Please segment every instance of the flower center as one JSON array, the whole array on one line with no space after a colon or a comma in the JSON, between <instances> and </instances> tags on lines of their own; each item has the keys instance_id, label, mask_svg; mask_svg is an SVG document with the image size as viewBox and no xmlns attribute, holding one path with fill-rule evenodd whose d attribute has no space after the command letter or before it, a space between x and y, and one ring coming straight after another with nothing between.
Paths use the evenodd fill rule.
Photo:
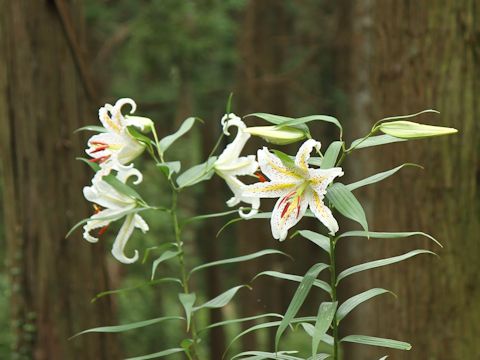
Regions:
<instances>
[{"instance_id":1,"label":"flower center","mask_svg":"<svg viewBox=\"0 0 480 360\"><path fill-rule=\"evenodd\" d=\"M297 219L300 215L301 205L302 196L308 186L308 182L306 181L293 191L284 196L279 205L280 206L284 206L282 210L281 217L282 219L289 216L291 212L296 209L296 215Z\"/></svg>"}]
</instances>

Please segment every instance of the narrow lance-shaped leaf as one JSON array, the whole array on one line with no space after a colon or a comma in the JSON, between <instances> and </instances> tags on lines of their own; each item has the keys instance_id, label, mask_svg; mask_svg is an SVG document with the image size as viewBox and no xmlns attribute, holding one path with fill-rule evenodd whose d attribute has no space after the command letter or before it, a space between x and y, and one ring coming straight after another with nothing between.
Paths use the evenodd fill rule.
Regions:
<instances>
[{"instance_id":1,"label":"narrow lance-shaped leaf","mask_svg":"<svg viewBox=\"0 0 480 360\"><path fill-rule=\"evenodd\" d=\"M409 252L402 255L397 256L373 261L351 267L341 272L337 278L337 284L343 279L353 274L363 271L384 266L400 262L407 259L420 254L429 254L436 255L433 252L425 250L414 250Z\"/></svg>"},{"instance_id":2,"label":"narrow lance-shaped leaf","mask_svg":"<svg viewBox=\"0 0 480 360\"><path fill-rule=\"evenodd\" d=\"M207 302L199 306L193 308L193 311L195 311L206 308L220 308L228 304L240 289L248 286L244 285L240 285L230 289L221 294Z\"/></svg>"},{"instance_id":3,"label":"narrow lance-shaped leaf","mask_svg":"<svg viewBox=\"0 0 480 360\"><path fill-rule=\"evenodd\" d=\"M290 237L293 237L298 234L310 241L321 248L322 249L329 254L330 254L330 240L327 236L308 230L300 230L296 232Z\"/></svg>"},{"instance_id":4,"label":"narrow lance-shaped leaf","mask_svg":"<svg viewBox=\"0 0 480 360\"><path fill-rule=\"evenodd\" d=\"M241 262L251 260L267 255L276 254L280 254L285 256L289 256L287 254L278 250L269 249L265 249L254 253L237 257L221 260L203 264L198 266L194 268L190 271L190 275L202 269L208 268L210 267L228 264Z\"/></svg>"},{"instance_id":5,"label":"narrow lance-shaped leaf","mask_svg":"<svg viewBox=\"0 0 480 360\"><path fill-rule=\"evenodd\" d=\"M439 241L438 241L432 236L423 232L382 232L360 231L350 231L342 234L338 235L338 238L349 237L356 237L379 238L387 238L385 239L394 238L402 238L414 236L418 235L423 236L428 238L434 242L441 247L443 247Z\"/></svg>"},{"instance_id":6,"label":"narrow lance-shaped leaf","mask_svg":"<svg viewBox=\"0 0 480 360\"><path fill-rule=\"evenodd\" d=\"M102 126L90 125L76 129L74 132L74 133L82 131L90 131L103 133L107 132L107 129Z\"/></svg>"},{"instance_id":7,"label":"narrow lance-shaped leaf","mask_svg":"<svg viewBox=\"0 0 480 360\"><path fill-rule=\"evenodd\" d=\"M139 194L132 188L128 185L119 180L115 175L111 174L110 174L106 176L101 177L103 178L101 179L110 185L116 190L121 193L131 197L144 203L146 203L145 202Z\"/></svg>"},{"instance_id":8,"label":"narrow lance-shaped leaf","mask_svg":"<svg viewBox=\"0 0 480 360\"><path fill-rule=\"evenodd\" d=\"M317 355L319 345L321 340L328 330L334 318L337 307L338 302L324 302L319 307L313 335L312 338L312 359Z\"/></svg>"},{"instance_id":9,"label":"narrow lance-shaped leaf","mask_svg":"<svg viewBox=\"0 0 480 360\"><path fill-rule=\"evenodd\" d=\"M185 120L181 125L179 129L173 134L167 136L160 140L159 145L159 150L162 154L163 153L177 140L182 136L188 132L193 126L195 122L195 121L199 120L198 118L190 117Z\"/></svg>"},{"instance_id":10,"label":"narrow lance-shaped leaf","mask_svg":"<svg viewBox=\"0 0 480 360\"><path fill-rule=\"evenodd\" d=\"M255 113L244 116L247 117L254 116L262 119L266 121L279 126L280 127L284 124L291 122L297 119L294 118L277 115L265 113ZM310 133L307 125L303 124L299 124L296 126L294 126L306 132L306 133Z\"/></svg>"},{"instance_id":11,"label":"narrow lance-shaped leaf","mask_svg":"<svg viewBox=\"0 0 480 360\"><path fill-rule=\"evenodd\" d=\"M312 338L315 332L315 328L314 325L311 324L306 322L303 322L300 324L307 334ZM328 345L333 346L334 342L334 341L333 337L325 333L321 340L323 342Z\"/></svg>"},{"instance_id":12,"label":"narrow lance-shaped leaf","mask_svg":"<svg viewBox=\"0 0 480 360\"><path fill-rule=\"evenodd\" d=\"M186 320L182 317L176 316L166 316L168 317L163 317L146 320L122 325L108 326L93 328L85 330L71 337L73 338L86 333L98 332L101 333L116 333L123 332L144 327L165 321L172 320Z\"/></svg>"},{"instance_id":13,"label":"narrow lance-shaped leaf","mask_svg":"<svg viewBox=\"0 0 480 360\"><path fill-rule=\"evenodd\" d=\"M323 159L321 163L321 169L328 169L334 167L337 161L338 156L343 145L343 141L335 141L330 144L325 153Z\"/></svg>"},{"instance_id":14,"label":"narrow lance-shaped leaf","mask_svg":"<svg viewBox=\"0 0 480 360\"><path fill-rule=\"evenodd\" d=\"M348 342L374 346L390 348L400 350L409 350L412 348L410 344L405 342L394 340L383 338L361 335L349 335L340 340L343 342Z\"/></svg>"},{"instance_id":15,"label":"narrow lance-shaped leaf","mask_svg":"<svg viewBox=\"0 0 480 360\"><path fill-rule=\"evenodd\" d=\"M327 115L309 115L311 116L307 116L283 122L278 126L279 128L287 126L297 126L308 123L314 121L321 121L331 123L338 127L340 131L340 138L342 137L343 129L339 121L335 117Z\"/></svg>"},{"instance_id":16,"label":"narrow lance-shaped leaf","mask_svg":"<svg viewBox=\"0 0 480 360\"><path fill-rule=\"evenodd\" d=\"M391 176L404 167L409 166L418 167L423 169L423 167L419 165L410 163L406 163L387 171L378 173L374 175L368 177L362 180L346 185L347 188L351 191L364 186L379 182Z\"/></svg>"},{"instance_id":17,"label":"narrow lance-shaped leaf","mask_svg":"<svg viewBox=\"0 0 480 360\"><path fill-rule=\"evenodd\" d=\"M252 280L253 281L259 277L262 276L269 276L281 279L293 281L300 283L303 279L303 277L301 276L274 271L265 271L256 275ZM323 280L315 279L314 283L313 281L313 286L321 289L328 293L330 296L332 292L330 285L324 281ZM328 265L324 264L326 268L330 267Z\"/></svg>"},{"instance_id":18,"label":"narrow lance-shaped leaf","mask_svg":"<svg viewBox=\"0 0 480 360\"><path fill-rule=\"evenodd\" d=\"M232 357L231 360L239 359L240 360L258 360L267 359L290 360L301 360L301 358L291 356L291 354L295 354L299 351L281 351L274 353L270 352L258 351L246 351Z\"/></svg>"},{"instance_id":19,"label":"narrow lance-shaped leaf","mask_svg":"<svg viewBox=\"0 0 480 360\"><path fill-rule=\"evenodd\" d=\"M153 280L155 275L156 270L160 264L179 255L181 252L177 250L178 251L167 250L162 254L153 262L152 267L151 280Z\"/></svg>"},{"instance_id":20,"label":"narrow lance-shaped leaf","mask_svg":"<svg viewBox=\"0 0 480 360\"><path fill-rule=\"evenodd\" d=\"M207 161L201 164L196 165L190 168L178 176L176 180L177 183L180 188L188 187L198 183L202 181L209 180L213 176L214 172L213 166L217 158L215 157L210 157Z\"/></svg>"},{"instance_id":21,"label":"narrow lance-shaped leaf","mask_svg":"<svg viewBox=\"0 0 480 360\"><path fill-rule=\"evenodd\" d=\"M181 303L184 308L186 316L187 324L187 331L188 331L190 327L191 317L193 310L193 306L196 300L196 297L195 293L179 293L178 296Z\"/></svg>"},{"instance_id":22,"label":"narrow lance-shaped leaf","mask_svg":"<svg viewBox=\"0 0 480 360\"><path fill-rule=\"evenodd\" d=\"M343 215L359 223L363 227L365 231L368 231L368 225L365 213L361 205L355 197L351 192L344 184L340 183L335 183L328 188L326 196L335 208Z\"/></svg>"},{"instance_id":23,"label":"narrow lance-shaped leaf","mask_svg":"<svg viewBox=\"0 0 480 360\"><path fill-rule=\"evenodd\" d=\"M154 359L164 357L173 354L177 353L184 352L184 348L173 348L169 349L154 353L146 355L135 357L128 358L125 360L143 360Z\"/></svg>"},{"instance_id":24,"label":"narrow lance-shaped leaf","mask_svg":"<svg viewBox=\"0 0 480 360\"><path fill-rule=\"evenodd\" d=\"M275 338L275 348L277 351L279 342L281 337L284 332L296 315L303 304L312 287L315 280L321 271L325 269L326 265L322 263L319 263L312 266L307 272L303 278L296 291L288 307L284 317L281 322L277 330Z\"/></svg>"},{"instance_id":25,"label":"narrow lance-shaped leaf","mask_svg":"<svg viewBox=\"0 0 480 360\"><path fill-rule=\"evenodd\" d=\"M275 313L264 313L266 314L262 314L248 317L232 319L231 320L227 320L216 323L211 324L202 329L198 330L198 332L200 332L216 327L224 326L232 324L238 323L270 317L283 318L283 315L282 315Z\"/></svg>"},{"instance_id":26,"label":"narrow lance-shaped leaf","mask_svg":"<svg viewBox=\"0 0 480 360\"><path fill-rule=\"evenodd\" d=\"M365 138L358 139L352 142L351 147L346 151L350 151L354 149L359 149L376 146L399 142L403 142L408 140L395 137L388 135L378 135L376 136L372 136Z\"/></svg>"},{"instance_id":27,"label":"narrow lance-shaped leaf","mask_svg":"<svg viewBox=\"0 0 480 360\"><path fill-rule=\"evenodd\" d=\"M373 288L361 293L354 296L350 298L340 305L337 311L336 319L338 323L353 310L362 303L367 301L372 298L380 295L389 293L395 295L389 291L385 289L379 288Z\"/></svg>"}]
</instances>

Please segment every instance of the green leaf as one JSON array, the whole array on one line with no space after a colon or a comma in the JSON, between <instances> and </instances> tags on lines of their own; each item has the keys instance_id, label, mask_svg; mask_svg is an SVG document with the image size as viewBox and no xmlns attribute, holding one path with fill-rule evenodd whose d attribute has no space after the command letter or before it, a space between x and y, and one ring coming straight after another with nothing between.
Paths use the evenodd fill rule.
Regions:
<instances>
[{"instance_id":1,"label":"green leaf","mask_svg":"<svg viewBox=\"0 0 480 360\"><path fill-rule=\"evenodd\" d=\"M229 114L233 111L231 111L232 107L232 102L234 93L232 91L229 95L226 105L226 112L224 113Z\"/></svg>"},{"instance_id":2,"label":"green leaf","mask_svg":"<svg viewBox=\"0 0 480 360\"><path fill-rule=\"evenodd\" d=\"M176 180L177 183L180 188L191 186L198 183L202 181L209 180L213 176L214 172L214 164L217 158L218 157L210 157L207 161L201 164L196 165L190 168L181 174Z\"/></svg>"},{"instance_id":3,"label":"green leaf","mask_svg":"<svg viewBox=\"0 0 480 360\"><path fill-rule=\"evenodd\" d=\"M274 353L270 352L256 351L246 351L232 357L231 360L237 359L246 360L258 360L267 359L290 360L301 360L301 358L288 355L293 354L299 353L296 351L281 351Z\"/></svg>"},{"instance_id":4,"label":"green leaf","mask_svg":"<svg viewBox=\"0 0 480 360\"><path fill-rule=\"evenodd\" d=\"M236 210L232 210L223 212L215 213L200 215L188 218L183 221L182 226L189 223L199 221L206 219L220 217L227 216L233 214L238 213L238 209L234 209Z\"/></svg>"},{"instance_id":5,"label":"green leaf","mask_svg":"<svg viewBox=\"0 0 480 360\"><path fill-rule=\"evenodd\" d=\"M173 143L189 131L193 126L195 122L195 121L200 120L200 119L193 117L189 117L183 122L178 130L173 134L167 136L160 140L159 145L159 152L163 154Z\"/></svg>"},{"instance_id":6,"label":"green leaf","mask_svg":"<svg viewBox=\"0 0 480 360\"><path fill-rule=\"evenodd\" d=\"M312 324L304 322L300 324L308 335L312 338L315 332L315 328ZM328 345L333 346L334 342L334 341L333 337L327 334L324 334L322 338L320 340Z\"/></svg>"},{"instance_id":7,"label":"green leaf","mask_svg":"<svg viewBox=\"0 0 480 360\"><path fill-rule=\"evenodd\" d=\"M233 343L240 338L247 334L261 329L274 327L280 325L281 321L271 321L273 322L268 322L260 324L255 325L243 331L239 334L237 335L233 338L225 351L225 355L227 353ZM307 321L315 321L315 317L304 317L300 318L292 319L291 323L299 323Z\"/></svg>"},{"instance_id":8,"label":"green leaf","mask_svg":"<svg viewBox=\"0 0 480 360\"><path fill-rule=\"evenodd\" d=\"M336 302L323 302L319 307L313 335L312 338L312 359L317 355L318 349L320 342L323 337L327 332L334 318L338 303Z\"/></svg>"},{"instance_id":9,"label":"green leaf","mask_svg":"<svg viewBox=\"0 0 480 360\"><path fill-rule=\"evenodd\" d=\"M344 143L341 141L335 141L330 144L325 153L321 164L321 169L328 169L334 167L341 149Z\"/></svg>"},{"instance_id":10,"label":"green leaf","mask_svg":"<svg viewBox=\"0 0 480 360\"><path fill-rule=\"evenodd\" d=\"M353 148L358 149L376 146L399 142L408 141L405 139L403 139L395 137L388 135L380 135L376 136L371 136L367 138L363 138L353 141L348 151L355 149Z\"/></svg>"},{"instance_id":11,"label":"green leaf","mask_svg":"<svg viewBox=\"0 0 480 360\"><path fill-rule=\"evenodd\" d=\"M397 115L383 118L376 122L374 127L379 124L386 121L398 120L409 119L407 118L412 118L425 113L431 113L440 114L440 112L436 110L432 109L427 109L413 114L401 115Z\"/></svg>"},{"instance_id":12,"label":"green leaf","mask_svg":"<svg viewBox=\"0 0 480 360\"><path fill-rule=\"evenodd\" d=\"M319 263L312 266L307 272L303 278L296 291L288 307L284 317L281 322L277 330L275 338L275 350L277 350L279 342L281 337L284 332L296 315L303 304L313 284L320 272L328 267L328 265L321 263Z\"/></svg>"},{"instance_id":13,"label":"green leaf","mask_svg":"<svg viewBox=\"0 0 480 360\"><path fill-rule=\"evenodd\" d=\"M137 285L131 287L120 289L104 291L97 294L91 301L92 303L104 296L120 294L135 290L139 288L147 286L151 286L162 283L167 282L176 283L181 285L182 283L180 279L174 278L161 278L163 279L159 279L151 281L145 281Z\"/></svg>"},{"instance_id":14,"label":"green leaf","mask_svg":"<svg viewBox=\"0 0 480 360\"><path fill-rule=\"evenodd\" d=\"M179 161L174 161L170 162L160 163L156 165L163 173L169 180L171 176L171 175L175 173L179 173L181 168L181 162Z\"/></svg>"},{"instance_id":15,"label":"green leaf","mask_svg":"<svg viewBox=\"0 0 480 360\"><path fill-rule=\"evenodd\" d=\"M327 189L326 196L335 208L343 215L359 223L363 227L365 231L368 231L368 225L365 213L361 205L352 193L344 184L340 183L335 183Z\"/></svg>"},{"instance_id":16,"label":"green leaf","mask_svg":"<svg viewBox=\"0 0 480 360\"><path fill-rule=\"evenodd\" d=\"M95 220L116 220L123 217L133 213L141 212L142 211L150 209L148 208L143 207L139 207L137 208L129 209L112 215L96 217ZM71 228L65 237L66 238L67 238L79 227L85 223L91 220L90 216L89 218L84 219L80 221Z\"/></svg>"},{"instance_id":17,"label":"green leaf","mask_svg":"<svg viewBox=\"0 0 480 360\"><path fill-rule=\"evenodd\" d=\"M151 280L153 280L157 269L160 264L168 260L178 256L181 252L182 251L177 250L173 251L171 250L167 250L162 254L152 263L152 267Z\"/></svg>"},{"instance_id":18,"label":"green leaf","mask_svg":"<svg viewBox=\"0 0 480 360\"><path fill-rule=\"evenodd\" d=\"M134 199L144 202L144 201L140 195L132 188L128 185L119 180L115 175L111 174L110 174L106 176L101 177L103 178L101 179L110 185L116 190L120 193L128 196Z\"/></svg>"},{"instance_id":19,"label":"green leaf","mask_svg":"<svg viewBox=\"0 0 480 360\"><path fill-rule=\"evenodd\" d=\"M199 306L193 308L193 311L195 311L206 308L220 308L228 304L240 289L248 286L244 285L240 285L230 289L221 294L207 302Z\"/></svg>"},{"instance_id":20,"label":"green leaf","mask_svg":"<svg viewBox=\"0 0 480 360\"><path fill-rule=\"evenodd\" d=\"M132 125L127 127L127 130L130 135L141 143L142 143L150 147L155 145L155 142L151 139L140 132L135 126Z\"/></svg>"},{"instance_id":21,"label":"green leaf","mask_svg":"<svg viewBox=\"0 0 480 360\"><path fill-rule=\"evenodd\" d=\"M293 281L300 283L303 279L303 277L301 276L274 271L265 271L256 275L252 280L253 281L257 279L259 277L264 275L281 279ZM329 294L331 295L331 288L329 284L322 280L317 279L313 282L313 286L314 286L321 289L325 291ZM326 269L329 266L324 264Z\"/></svg>"},{"instance_id":22,"label":"green leaf","mask_svg":"<svg viewBox=\"0 0 480 360\"><path fill-rule=\"evenodd\" d=\"M393 293L385 289L379 288L374 288L356 295L350 298L340 305L337 312L336 319L338 323L354 309L361 304L366 301L372 298L380 295L389 293L393 295Z\"/></svg>"},{"instance_id":23,"label":"green leaf","mask_svg":"<svg viewBox=\"0 0 480 360\"><path fill-rule=\"evenodd\" d=\"M291 237L291 238L298 234L310 241L321 248L330 255L330 240L328 237L318 233L308 230L299 230L294 233Z\"/></svg>"},{"instance_id":24,"label":"green leaf","mask_svg":"<svg viewBox=\"0 0 480 360\"><path fill-rule=\"evenodd\" d=\"M102 126L88 125L90 126L86 126L76 129L74 132L74 133L82 131L91 131L103 133L107 132L108 130Z\"/></svg>"},{"instance_id":25,"label":"green leaf","mask_svg":"<svg viewBox=\"0 0 480 360\"><path fill-rule=\"evenodd\" d=\"M343 129L339 121L334 117L326 115L309 115L311 116L307 116L283 122L279 124L279 128L287 126L297 126L305 124L312 121L321 121L331 123L338 127L340 131L340 139L342 136Z\"/></svg>"},{"instance_id":26,"label":"green leaf","mask_svg":"<svg viewBox=\"0 0 480 360\"><path fill-rule=\"evenodd\" d=\"M364 179L351 184L346 185L347 188L351 191L361 187L375 183L376 183L389 177L404 167L409 166L418 167L423 169L423 167L419 165L411 163L406 163L387 171L378 173Z\"/></svg>"},{"instance_id":27,"label":"green leaf","mask_svg":"<svg viewBox=\"0 0 480 360\"><path fill-rule=\"evenodd\" d=\"M265 113L254 113L243 116L245 117L255 116L273 124L278 125L278 129L284 126L282 125L296 120L298 120L294 118L277 115ZM299 124L297 125L290 125L299 129L300 129L306 133L306 135L310 133L307 125L303 124Z\"/></svg>"},{"instance_id":28,"label":"green leaf","mask_svg":"<svg viewBox=\"0 0 480 360\"><path fill-rule=\"evenodd\" d=\"M319 157L310 157L308 161L308 164L321 167L322 162L323 158Z\"/></svg>"},{"instance_id":29,"label":"green leaf","mask_svg":"<svg viewBox=\"0 0 480 360\"><path fill-rule=\"evenodd\" d=\"M96 172L100 170L100 166L96 163L91 161L90 160L85 158L77 157L76 160L79 160L85 163L92 169Z\"/></svg>"},{"instance_id":30,"label":"green leaf","mask_svg":"<svg viewBox=\"0 0 480 360\"><path fill-rule=\"evenodd\" d=\"M194 268L190 272L190 277L194 273L202 269L208 268L210 267L228 264L236 263L255 259L266 255L277 254L288 256L287 254L278 250L270 249L266 249L253 253L237 257L220 260L200 265Z\"/></svg>"},{"instance_id":31,"label":"green leaf","mask_svg":"<svg viewBox=\"0 0 480 360\"><path fill-rule=\"evenodd\" d=\"M414 236L418 235L423 236L428 238L434 242L441 247L443 247L439 241L438 241L432 236L423 232L382 232L360 231L351 231L338 235L338 238L349 237L356 237L379 238L402 238Z\"/></svg>"},{"instance_id":32,"label":"green leaf","mask_svg":"<svg viewBox=\"0 0 480 360\"><path fill-rule=\"evenodd\" d=\"M186 320L182 317L176 316L169 316L157 318L136 322L131 323L123 325L108 326L89 329L83 331L74 335L70 339L86 333L96 332L103 333L116 333L123 332L144 327L165 321L172 320Z\"/></svg>"},{"instance_id":33,"label":"green leaf","mask_svg":"<svg viewBox=\"0 0 480 360\"><path fill-rule=\"evenodd\" d=\"M351 275L359 272L392 264L405 260L417 255L422 254L428 254L437 255L431 251L423 250L414 250L409 252L402 255L373 261L351 267L343 271L338 275L337 280L337 284L343 279Z\"/></svg>"},{"instance_id":34,"label":"green leaf","mask_svg":"<svg viewBox=\"0 0 480 360\"><path fill-rule=\"evenodd\" d=\"M409 350L412 348L410 344L405 342L394 340L383 338L374 337L361 335L349 335L340 340L343 342L348 342L381 347L384 347L401 350Z\"/></svg>"},{"instance_id":35,"label":"green leaf","mask_svg":"<svg viewBox=\"0 0 480 360\"><path fill-rule=\"evenodd\" d=\"M294 161L291 156L288 155L279 150L272 150L275 155L279 158L284 166L290 169L295 167L295 165Z\"/></svg>"},{"instance_id":36,"label":"green leaf","mask_svg":"<svg viewBox=\"0 0 480 360\"><path fill-rule=\"evenodd\" d=\"M184 349L180 348L172 348L170 349L169 349L154 353L146 355L135 357L129 358L125 360L142 360L153 359L162 357L181 352L184 352Z\"/></svg>"},{"instance_id":37,"label":"green leaf","mask_svg":"<svg viewBox=\"0 0 480 360\"><path fill-rule=\"evenodd\" d=\"M178 296L181 303L184 308L186 316L187 324L187 331L189 330L190 326L191 317L193 310L193 306L196 300L196 294L194 293L179 293Z\"/></svg>"},{"instance_id":38,"label":"green leaf","mask_svg":"<svg viewBox=\"0 0 480 360\"><path fill-rule=\"evenodd\" d=\"M275 313L265 313L267 314L262 314L254 316L233 319L231 320L227 320L216 323L211 324L202 329L201 329L197 332L201 332L212 328L238 323L254 320L256 320L262 318L272 317L283 318L283 316L279 314Z\"/></svg>"},{"instance_id":39,"label":"green leaf","mask_svg":"<svg viewBox=\"0 0 480 360\"><path fill-rule=\"evenodd\" d=\"M150 253L154 251L159 251L157 252L162 253L166 250L173 247L178 249L178 244L175 242L166 242L168 243L158 244L160 245L150 247L146 249L141 263L144 264L147 260L149 256Z\"/></svg>"}]
</instances>

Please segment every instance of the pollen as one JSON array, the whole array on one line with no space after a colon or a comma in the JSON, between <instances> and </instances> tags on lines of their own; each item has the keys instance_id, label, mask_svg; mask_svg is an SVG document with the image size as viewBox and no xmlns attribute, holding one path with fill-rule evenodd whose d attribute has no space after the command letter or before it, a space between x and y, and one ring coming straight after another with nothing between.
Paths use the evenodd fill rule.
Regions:
<instances>
[{"instance_id":1,"label":"pollen","mask_svg":"<svg viewBox=\"0 0 480 360\"><path fill-rule=\"evenodd\" d=\"M267 182L270 180L260 171L258 171L253 174L257 177L260 182Z\"/></svg>"}]
</instances>

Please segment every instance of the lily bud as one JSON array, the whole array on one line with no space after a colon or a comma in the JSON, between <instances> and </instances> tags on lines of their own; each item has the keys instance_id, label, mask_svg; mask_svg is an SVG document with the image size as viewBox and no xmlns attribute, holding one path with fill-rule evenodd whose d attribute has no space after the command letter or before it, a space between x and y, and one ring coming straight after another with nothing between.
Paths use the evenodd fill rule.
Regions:
<instances>
[{"instance_id":1,"label":"lily bud","mask_svg":"<svg viewBox=\"0 0 480 360\"><path fill-rule=\"evenodd\" d=\"M256 127L247 127L244 131L254 136L257 136L262 138L268 142L279 145L284 145L293 143L304 139L308 136L303 130L296 128L287 126L282 128L278 128L277 126L260 126Z\"/></svg>"},{"instance_id":2,"label":"lily bud","mask_svg":"<svg viewBox=\"0 0 480 360\"><path fill-rule=\"evenodd\" d=\"M454 128L426 125L408 121L394 121L392 122L385 122L380 124L377 128L384 133L398 138L407 139L416 139L430 137L447 135L456 133L459 131Z\"/></svg>"},{"instance_id":3,"label":"lily bud","mask_svg":"<svg viewBox=\"0 0 480 360\"><path fill-rule=\"evenodd\" d=\"M153 122L150 118L139 116L133 116L127 115L125 116L126 122L125 126L133 126L137 128L141 131L143 132L147 132L151 131L152 127L154 126Z\"/></svg>"}]
</instances>

